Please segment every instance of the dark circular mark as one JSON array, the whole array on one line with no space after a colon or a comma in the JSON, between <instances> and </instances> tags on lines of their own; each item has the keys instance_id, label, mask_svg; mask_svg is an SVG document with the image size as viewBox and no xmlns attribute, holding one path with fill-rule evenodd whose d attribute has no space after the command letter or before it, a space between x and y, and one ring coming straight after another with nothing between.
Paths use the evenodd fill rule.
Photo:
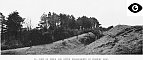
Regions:
<instances>
[{"instance_id":1,"label":"dark circular mark","mask_svg":"<svg viewBox=\"0 0 143 60\"><path fill-rule=\"evenodd\" d=\"M140 12L142 10L142 6L141 5L137 3L132 3L134 4L131 4L128 8L131 12L136 13Z\"/></svg>"}]
</instances>

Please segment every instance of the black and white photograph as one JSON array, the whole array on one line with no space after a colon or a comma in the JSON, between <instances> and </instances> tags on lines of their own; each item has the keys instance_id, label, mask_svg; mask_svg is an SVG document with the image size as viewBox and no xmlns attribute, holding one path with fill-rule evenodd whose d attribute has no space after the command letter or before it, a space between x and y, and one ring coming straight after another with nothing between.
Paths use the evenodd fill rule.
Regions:
<instances>
[{"instance_id":1,"label":"black and white photograph","mask_svg":"<svg viewBox=\"0 0 143 60\"><path fill-rule=\"evenodd\" d=\"M1 55L143 55L143 0L0 0L0 28L1 42L0 41L1 52L0 50Z\"/></svg>"}]
</instances>

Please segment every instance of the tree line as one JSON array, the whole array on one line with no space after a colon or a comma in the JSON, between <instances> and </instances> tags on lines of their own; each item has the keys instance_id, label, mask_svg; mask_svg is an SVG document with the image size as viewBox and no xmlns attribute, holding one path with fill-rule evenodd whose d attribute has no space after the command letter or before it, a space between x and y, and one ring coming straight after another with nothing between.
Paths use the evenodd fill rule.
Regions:
<instances>
[{"instance_id":1,"label":"tree line","mask_svg":"<svg viewBox=\"0 0 143 60\"><path fill-rule=\"evenodd\" d=\"M62 13L58 14L49 12L50 13L46 14L45 13L40 17L40 21L37 27L36 27L32 29L28 29L32 27L27 26L26 28L22 27L25 19L27 19L22 17L21 17L17 11L14 11L7 16L9 17L5 17L1 12L0 15L1 29L1 33L2 49L7 49L21 47L37 45L43 44L47 44L60 40L68 38L74 36L84 33L89 32L89 31L95 33L95 34L100 36L101 35L101 31L106 30L106 28L104 29L99 25L101 25L98 20L94 17L89 17L85 16L79 17L76 19L73 15L63 14ZM111 25L110 29L112 27Z\"/></svg>"}]
</instances>

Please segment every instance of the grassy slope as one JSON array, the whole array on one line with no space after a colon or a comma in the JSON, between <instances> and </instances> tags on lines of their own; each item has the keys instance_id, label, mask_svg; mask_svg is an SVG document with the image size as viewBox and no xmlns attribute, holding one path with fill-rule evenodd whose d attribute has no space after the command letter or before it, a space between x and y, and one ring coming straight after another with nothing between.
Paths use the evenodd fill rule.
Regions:
<instances>
[{"instance_id":1,"label":"grassy slope","mask_svg":"<svg viewBox=\"0 0 143 60\"><path fill-rule=\"evenodd\" d=\"M55 42L51 44L40 45L38 46L33 46L28 48L18 49L10 50L2 51L2 54L20 54L24 55L27 54L31 54L29 55L34 54L32 55L39 54L37 55L41 54L43 55L44 54L70 54L76 51L79 51L77 50L85 46L85 44L80 41L83 40L87 38L89 37L87 36L91 36L94 37L94 34L92 33L84 33L86 34L78 35L78 38L77 36L62 40Z\"/></svg>"},{"instance_id":2,"label":"grassy slope","mask_svg":"<svg viewBox=\"0 0 143 60\"><path fill-rule=\"evenodd\" d=\"M142 26L138 27L134 27L123 25L119 25L115 27L104 33L105 36L104 36L98 40L97 40L94 42L90 44L80 52L77 53L82 54L105 54L103 55L107 54L109 55L110 54L143 54L143 43L142 45L143 41L143 26L141 27Z\"/></svg>"},{"instance_id":3,"label":"grassy slope","mask_svg":"<svg viewBox=\"0 0 143 60\"><path fill-rule=\"evenodd\" d=\"M58 41L51 44L41 45L37 46L33 46L27 49L18 50L14 50L12 51L11 50L7 51L3 51L2 54L7 54L11 53L16 54L39 54L37 55L42 54L42 55L45 54L57 54L55 55L61 54L59 55L64 54L142 54L143 46L142 48L143 44L142 45L143 41L143 26L139 26L133 27L125 25L120 25L116 26L108 31L104 32L104 36L88 45L85 45L85 44L81 42L81 40L85 40L88 38L84 36L93 36L95 35L91 33L90 35L86 34L79 35L78 38L76 36L74 37L69 38L64 40ZM11 52L10 52L9 51L11 51Z\"/></svg>"}]
</instances>

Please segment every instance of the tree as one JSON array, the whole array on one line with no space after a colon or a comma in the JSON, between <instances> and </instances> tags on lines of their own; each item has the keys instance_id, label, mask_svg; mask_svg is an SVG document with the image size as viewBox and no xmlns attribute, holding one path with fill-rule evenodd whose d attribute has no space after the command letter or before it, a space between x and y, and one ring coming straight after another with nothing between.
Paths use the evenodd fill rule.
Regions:
<instances>
[{"instance_id":1,"label":"tree","mask_svg":"<svg viewBox=\"0 0 143 60\"><path fill-rule=\"evenodd\" d=\"M43 14L41 17L41 20L39 25L41 29L44 36L46 35L50 35L52 40L54 41L55 40L54 37L55 30L59 28L60 26L59 14L58 16L56 13L52 13L52 15L50 11L47 16L47 14Z\"/></svg>"},{"instance_id":2,"label":"tree","mask_svg":"<svg viewBox=\"0 0 143 60\"><path fill-rule=\"evenodd\" d=\"M70 22L69 20L68 27L71 29L77 29L78 27L78 25L76 21L74 16L72 14L70 17Z\"/></svg>"},{"instance_id":3,"label":"tree","mask_svg":"<svg viewBox=\"0 0 143 60\"><path fill-rule=\"evenodd\" d=\"M59 17L59 15L55 13L51 13L53 14L49 13L48 16L48 24L51 26L49 27L51 30L58 29L56 28L60 27L60 22L61 24Z\"/></svg>"},{"instance_id":4,"label":"tree","mask_svg":"<svg viewBox=\"0 0 143 60\"><path fill-rule=\"evenodd\" d=\"M49 27L48 18L47 14L43 14L41 17L41 20L39 25L43 32L46 32Z\"/></svg>"},{"instance_id":5,"label":"tree","mask_svg":"<svg viewBox=\"0 0 143 60\"><path fill-rule=\"evenodd\" d=\"M91 28L89 29L94 28L92 29L97 28L102 24L99 24L98 20L96 18L92 17L89 18L85 16L81 16L83 17L79 17L77 20L77 22L81 29L85 29L83 28L87 29Z\"/></svg>"},{"instance_id":6,"label":"tree","mask_svg":"<svg viewBox=\"0 0 143 60\"><path fill-rule=\"evenodd\" d=\"M9 14L7 19L8 19L6 23L7 27L7 29L9 37L13 36L14 40L16 37L16 40L19 36L21 39L20 35L21 37L20 31L21 33L22 23L24 20L25 19L18 15L20 14L16 11L12 12L14 13Z\"/></svg>"},{"instance_id":7,"label":"tree","mask_svg":"<svg viewBox=\"0 0 143 60\"><path fill-rule=\"evenodd\" d=\"M55 14L57 13L52 13L52 15L50 11L48 15L47 14L43 14L41 17L41 20L39 26L43 29L51 29L52 30L56 28L60 25L59 15Z\"/></svg>"},{"instance_id":8,"label":"tree","mask_svg":"<svg viewBox=\"0 0 143 60\"><path fill-rule=\"evenodd\" d=\"M0 11L0 22L1 34L1 40L4 40L4 37L6 32L6 28L5 21L6 23L5 17Z\"/></svg>"},{"instance_id":9,"label":"tree","mask_svg":"<svg viewBox=\"0 0 143 60\"><path fill-rule=\"evenodd\" d=\"M85 27L85 29L93 27L92 26L92 25L88 17L84 16L83 17L79 17L77 20L78 23L81 29L84 29Z\"/></svg>"},{"instance_id":10,"label":"tree","mask_svg":"<svg viewBox=\"0 0 143 60\"><path fill-rule=\"evenodd\" d=\"M89 19L92 25L93 30L95 28L99 28L100 24L101 25L97 19L93 17L90 17Z\"/></svg>"},{"instance_id":11,"label":"tree","mask_svg":"<svg viewBox=\"0 0 143 60\"><path fill-rule=\"evenodd\" d=\"M70 29L76 28L77 25L76 24L75 17L72 15L61 14L59 15L61 23L61 27L63 27L65 29L71 28Z\"/></svg>"}]
</instances>

